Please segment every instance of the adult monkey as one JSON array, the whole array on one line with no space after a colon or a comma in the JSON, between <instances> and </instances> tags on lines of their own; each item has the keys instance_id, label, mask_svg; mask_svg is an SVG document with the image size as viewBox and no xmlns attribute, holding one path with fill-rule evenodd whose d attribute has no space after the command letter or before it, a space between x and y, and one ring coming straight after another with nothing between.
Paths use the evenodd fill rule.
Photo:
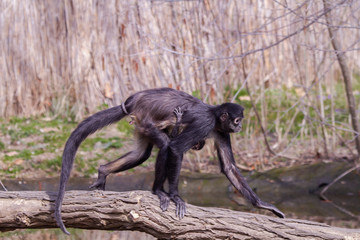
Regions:
<instances>
[{"instance_id":1,"label":"adult monkey","mask_svg":"<svg viewBox=\"0 0 360 240\"><path fill-rule=\"evenodd\" d=\"M242 127L243 109L240 105L229 103L213 106L207 105L200 100L183 92L168 88L160 88L142 91L132 95L122 105L98 112L81 122L71 134L65 146L62 159L62 165L59 190L55 205L55 217L58 224L64 233L69 234L64 225L61 218L61 208L66 186L74 160L76 152L80 144L87 136L108 125L117 122L127 115L131 115L136 124L135 133L137 144L134 150L111 162L99 167L97 180L91 187L104 190L107 176L111 173L123 171L137 166L149 158L154 144L159 148L155 169L155 178L152 190L160 199L160 206L163 211L167 210L170 200L174 201L176 205L176 216L183 218L186 211L185 203L179 195L178 190L179 175L184 152L202 142L207 138L214 138L215 145L220 163L221 170L227 177L232 184L253 206L269 210L282 219L285 215L274 206L263 201L252 191L236 166L232 151L229 133L240 131ZM185 126L182 132L170 139L165 130L176 125L176 120L174 116L174 110L180 107L183 112L181 124ZM165 192L163 186L167 178L169 186L169 193Z\"/></svg>"}]
</instances>

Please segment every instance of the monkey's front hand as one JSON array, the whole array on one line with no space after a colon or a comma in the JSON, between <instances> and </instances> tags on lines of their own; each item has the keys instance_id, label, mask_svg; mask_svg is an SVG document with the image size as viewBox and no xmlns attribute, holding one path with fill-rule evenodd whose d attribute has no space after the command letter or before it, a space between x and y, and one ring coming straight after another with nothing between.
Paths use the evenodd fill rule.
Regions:
<instances>
[{"instance_id":1,"label":"monkey's front hand","mask_svg":"<svg viewBox=\"0 0 360 240\"><path fill-rule=\"evenodd\" d=\"M186 212L186 206L184 200L183 201L179 195L175 195L171 197L171 200L175 202L176 206L176 217L179 217L179 219L182 219L184 216Z\"/></svg>"},{"instance_id":2,"label":"monkey's front hand","mask_svg":"<svg viewBox=\"0 0 360 240\"><path fill-rule=\"evenodd\" d=\"M180 122L184 113L181 108L182 107L178 107L173 110L175 111L173 111L176 116L178 122Z\"/></svg>"}]
</instances>

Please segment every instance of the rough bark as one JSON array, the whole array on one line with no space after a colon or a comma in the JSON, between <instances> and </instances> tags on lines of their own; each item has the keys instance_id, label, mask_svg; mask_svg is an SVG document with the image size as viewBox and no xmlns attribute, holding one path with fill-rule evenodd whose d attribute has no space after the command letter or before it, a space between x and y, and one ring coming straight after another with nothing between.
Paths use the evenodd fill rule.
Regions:
<instances>
[{"instance_id":1,"label":"rough bark","mask_svg":"<svg viewBox=\"0 0 360 240\"><path fill-rule=\"evenodd\" d=\"M360 230L345 229L332 227L325 224L301 220L289 219L282 219L261 215L216 208L208 208L198 207L187 204L187 213L184 219L178 220L175 216L174 204L170 205L168 211L164 212L160 211L158 198L149 192L145 191L122 192L98 191L67 191L65 197L62 210L63 219L67 227L89 229L112 230L135 230L148 233L158 238L187 239L307 239L360 239ZM35 191L25 192L0 192L0 231L7 231L25 228L53 228L57 227L53 218L53 210L56 194L52 193Z\"/></svg>"},{"instance_id":2,"label":"rough bark","mask_svg":"<svg viewBox=\"0 0 360 240\"><path fill-rule=\"evenodd\" d=\"M352 77L351 72L348 66L345 54L347 52L342 50L341 44L339 40L338 34L336 34L331 19L331 13L330 11L325 14L326 21L328 28L329 36L339 64L344 81L349 111L351 116L351 119L355 137L355 141L357 152L357 158L360 162L360 140L359 129L360 129L356 111L356 106L352 88ZM332 1L323 0L324 8L326 12L330 8Z\"/></svg>"}]
</instances>

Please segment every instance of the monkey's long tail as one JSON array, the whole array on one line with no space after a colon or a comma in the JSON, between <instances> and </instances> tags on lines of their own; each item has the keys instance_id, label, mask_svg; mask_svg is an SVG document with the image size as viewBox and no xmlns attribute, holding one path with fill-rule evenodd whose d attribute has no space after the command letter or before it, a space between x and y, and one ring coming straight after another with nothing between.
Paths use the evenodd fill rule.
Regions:
<instances>
[{"instance_id":1,"label":"monkey's long tail","mask_svg":"<svg viewBox=\"0 0 360 240\"><path fill-rule=\"evenodd\" d=\"M79 124L75 130L71 134L69 138L66 143L63 153L62 160L62 165L59 190L55 204L55 218L58 225L65 234L70 235L63 223L61 215L61 209L62 203L64 196L66 184L70 175L73 164L75 157L76 152L78 148L82 141L86 139L89 135L102 128L115 122L119 121L128 114L123 104L106 110L101 111L89 117Z\"/></svg>"}]
</instances>

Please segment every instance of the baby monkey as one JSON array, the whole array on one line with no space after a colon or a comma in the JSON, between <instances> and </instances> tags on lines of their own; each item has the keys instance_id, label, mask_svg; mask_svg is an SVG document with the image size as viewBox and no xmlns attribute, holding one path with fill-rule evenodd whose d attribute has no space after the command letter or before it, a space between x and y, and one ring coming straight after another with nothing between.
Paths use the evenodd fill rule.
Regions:
<instances>
[{"instance_id":1,"label":"baby monkey","mask_svg":"<svg viewBox=\"0 0 360 240\"><path fill-rule=\"evenodd\" d=\"M158 132L156 131L156 127L153 123L145 121L143 121L147 123L137 124L136 125L135 123L137 132L143 134L143 135L155 140L155 142L162 142L165 137L163 136L168 135L168 138L171 140L178 136L183 131L186 126L185 127L182 123L183 116L185 111L183 111L181 107L176 107L173 112L175 115L175 123L173 127L169 126L169 127L164 129L164 135L162 136L161 137L157 137ZM191 147L191 149L196 150L201 150L204 146L206 142L204 141L206 140L200 140L200 141ZM130 124L137 121L133 119L130 122ZM157 144L160 145L162 144Z\"/></svg>"},{"instance_id":2,"label":"baby monkey","mask_svg":"<svg viewBox=\"0 0 360 240\"><path fill-rule=\"evenodd\" d=\"M172 139L176 137L180 132L181 123L184 112L181 108L182 107L177 107L176 109L175 107L174 113L176 117L176 122L173 129L172 130L170 134L170 138ZM192 150L201 150L204 146L206 142L204 141L206 140L201 140L196 144L191 147Z\"/></svg>"}]
</instances>

